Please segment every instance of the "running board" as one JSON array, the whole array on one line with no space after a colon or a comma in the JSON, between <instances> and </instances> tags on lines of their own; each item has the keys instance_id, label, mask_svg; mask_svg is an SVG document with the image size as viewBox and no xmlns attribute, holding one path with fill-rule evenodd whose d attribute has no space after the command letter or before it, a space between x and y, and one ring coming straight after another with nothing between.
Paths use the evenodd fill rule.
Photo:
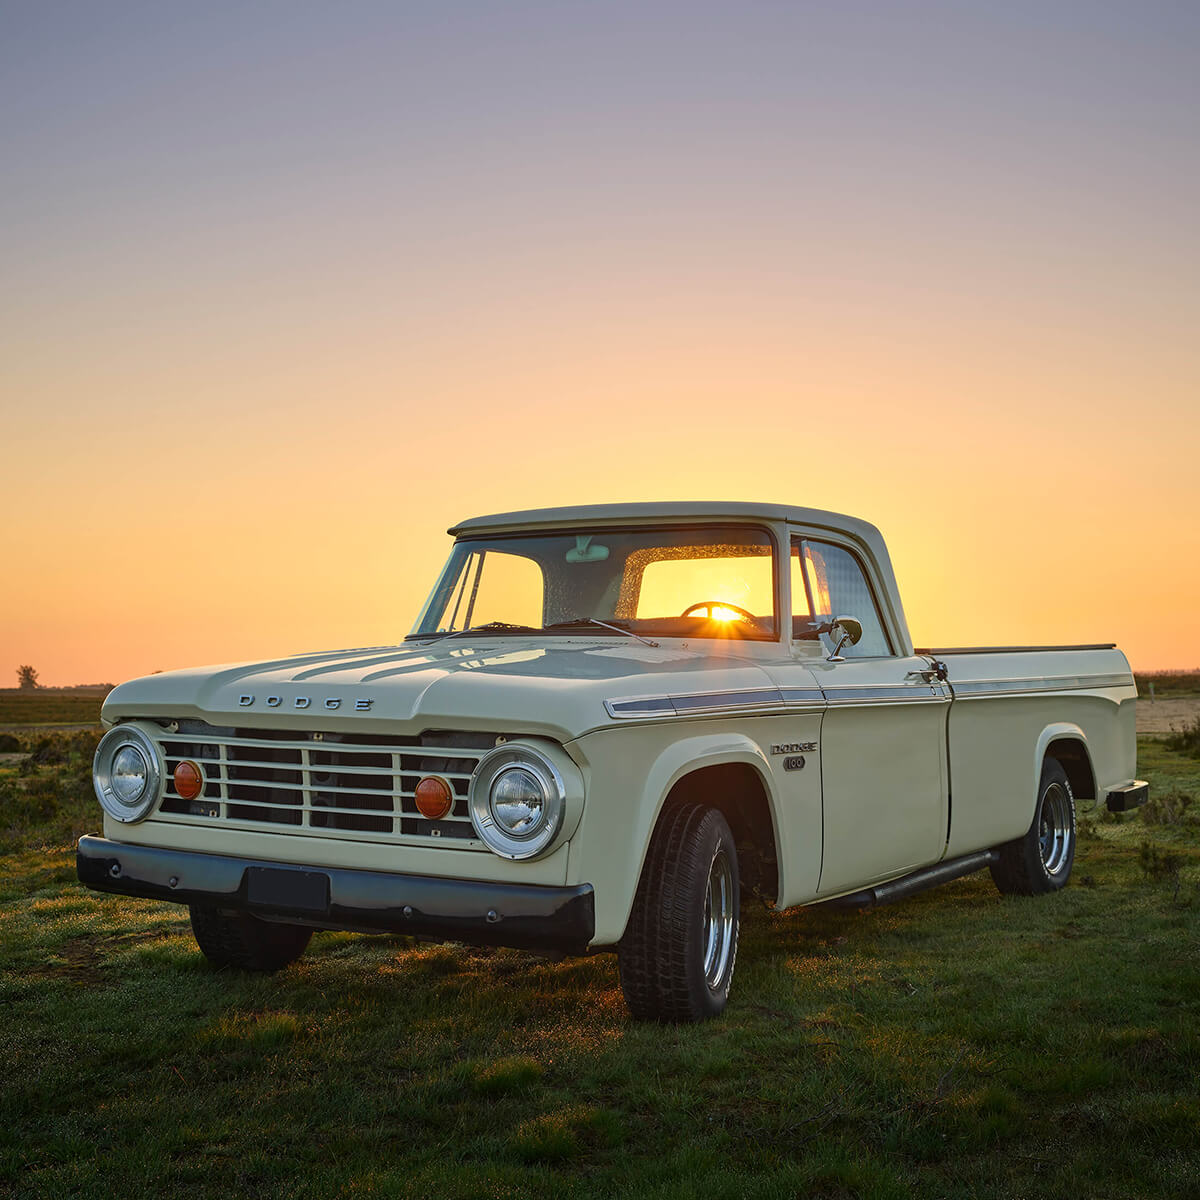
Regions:
<instances>
[{"instance_id":1,"label":"running board","mask_svg":"<svg viewBox=\"0 0 1200 1200\"><path fill-rule=\"evenodd\" d=\"M998 860L999 851L989 850L942 862L907 875L848 895L837 897L826 902L831 907L850 909L867 909L890 903L927 889L978 871Z\"/></svg>"}]
</instances>

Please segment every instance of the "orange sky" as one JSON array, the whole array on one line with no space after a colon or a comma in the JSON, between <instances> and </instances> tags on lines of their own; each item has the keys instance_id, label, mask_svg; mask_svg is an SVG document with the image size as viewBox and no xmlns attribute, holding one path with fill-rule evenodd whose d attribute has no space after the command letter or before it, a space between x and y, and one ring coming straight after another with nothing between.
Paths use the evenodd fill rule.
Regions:
<instances>
[{"instance_id":1,"label":"orange sky","mask_svg":"<svg viewBox=\"0 0 1200 1200\"><path fill-rule=\"evenodd\" d=\"M790 15L769 6L597 10L534 4L515 10L351 5L352 21L314 10L281 27L269 8L168 16L118 4L61 28L31 7L0 50L0 100L9 184L0 198L0 255L8 267L0 307L0 467L8 518L0 529L0 687L27 661L48 685L121 679L148 671L314 648L389 643L406 633L448 549L445 527L471 514L532 506L646 499L764 499L843 510L876 522L888 536L916 643L1117 641L1138 669L1200 666L1200 338L1200 152L1188 129L1200 99L1200 25L1166 3L1107 12L1067 4L1053 21L1032 4L984 17L918 3L902 24L883 5Z\"/></svg>"}]
</instances>

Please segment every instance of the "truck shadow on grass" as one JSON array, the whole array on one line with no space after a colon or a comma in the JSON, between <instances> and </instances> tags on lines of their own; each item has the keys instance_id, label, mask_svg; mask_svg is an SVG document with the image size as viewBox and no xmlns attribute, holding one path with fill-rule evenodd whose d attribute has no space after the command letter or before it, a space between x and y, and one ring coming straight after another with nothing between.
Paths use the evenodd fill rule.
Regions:
<instances>
[{"instance_id":1,"label":"truck shadow on grass","mask_svg":"<svg viewBox=\"0 0 1200 1200\"><path fill-rule=\"evenodd\" d=\"M334 989L344 998L377 1003L403 1002L401 1013L436 1011L443 1014L503 1004L509 1012L547 1020L585 1014L590 1022L603 1012L614 1025L631 1024L624 1009L613 953L552 959L516 950L426 942L411 937L318 931L302 960L270 976L211 967L197 949L182 909L150 901L126 899L111 913L112 902L78 891L61 915L72 925L83 911L103 929L55 936L51 901L38 904L47 958L29 970L31 978L68 980L91 986L118 983L133 973L183 976L179 986L192 986L198 977L233 1000L249 985L257 993L286 995L296 987ZM881 980L912 995L918 986L911 977L953 946L978 955L1001 928L1011 937L1024 929L1031 943L1044 948L1047 938L1087 937L1086 928L1066 912L1056 921L1053 908L1074 909L1069 891L1058 906L1006 901L997 894L985 874L869 912L821 906L775 913L749 899L744 904L738 968L743 1004L736 999L730 1011L775 1012L759 993L762 986L777 994L781 980L791 980L788 1008L794 1017L804 1011L804 989L823 985L848 988L848 995ZM110 929L114 917L143 927Z\"/></svg>"}]
</instances>

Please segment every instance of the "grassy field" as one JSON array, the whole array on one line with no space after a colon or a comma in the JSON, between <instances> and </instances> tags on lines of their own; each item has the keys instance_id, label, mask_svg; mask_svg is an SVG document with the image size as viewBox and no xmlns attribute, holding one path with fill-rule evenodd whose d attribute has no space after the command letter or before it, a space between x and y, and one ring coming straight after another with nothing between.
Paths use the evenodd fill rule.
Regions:
<instances>
[{"instance_id":1,"label":"grassy field","mask_svg":"<svg viewBox=\"0 0 1200 1200\"><path fill-rule=\"evenodd\" d=\"M406 939L318 933L304 958L274 978L212 972L194 947L183 911L165 904L96 896L74 883L72 838L98 826L87 780L93 733L37 742L37 768L10 760L0 773L0 1046L7 1073L0 1095L0 1194L16 1196L363 1197L597 1196L712 1197L1188 1197L1200 1192L1200 799L1200 760L1143 739L1141 767L1157 798L1148 818L1084 819L1072 887L1037 900L1001 899L985 873L867 915L816 910L748 913L731 1006L721 1021L685 1029L633 1025L625 1015L612 956L550 963L519 953L421 945Z\"/></svg>"},{"instance_id":2,"label":"grassy field","mask_svg":"<svg viewBox=\"0 0 1200 1200\"><path fill-rule=\"evenodd\" d=\"M75 724L98 723L105 693L99 691L77 692L40 689L25 692L12 689L0 691L0 726Z\"/></svg>"},{"instance_id":3,"label":"grassy field","mask_svg":"<svg viewBox=\"0 0 1200 1200\"><path fill-rule=\"evenodd\" d=\"M1135 681L1139 696L1144 697L1149 696L1149 685L1153 682L1155 695L1161 697L1196 695L1200 692L1200 671L1183 671L1181 672L1161 672L1145 673L1135 672Z\"/></svg>"}]
</instances>

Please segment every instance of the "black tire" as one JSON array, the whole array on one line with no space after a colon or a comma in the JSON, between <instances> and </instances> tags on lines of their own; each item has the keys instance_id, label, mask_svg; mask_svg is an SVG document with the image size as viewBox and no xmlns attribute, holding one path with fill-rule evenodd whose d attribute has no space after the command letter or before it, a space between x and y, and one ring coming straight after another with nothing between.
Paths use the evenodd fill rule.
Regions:
<instances>
[{"instance_id":1,"label":"black tire","mask_svg":"<svg viewBox=\"0 0 1200 1200\"><path fill-rule=\"evenodd\" d=\"M997 848L1000 856L990 867L993 880L1001 893L1029 896L1057 891L1067 884L1072 868L1076 844L1076 826L1074 798L1066 772L1057 760L1048 757L1043 764L1034 816L1031 826L1024 836Z\"/></svg>"},{"instance_id":2,"label":"black tire","mask_svg":"<svg viewBox=\"0 0 1200 1200\"><path fill-rule=\"evenodd\" d=\"M258 972L275 972L302 956L311 938L313 929L301 926L268 922L246 913L220 911L213 908L190 906L189 911L193 934L200 949L208 960L218 968L230 967Z\"/></svg>"},{"instance_id":3,"label":"black tire","mask_svg":"<svg viewBox=\"0 0 1200 1200\"><path fill-rule=\"evenodd\" d=\"M688 805L664 813L652 838L627 928L618 948L620 979L627 1005L635 1019L693 1023L721 1014L727 1002L736 959L740 914L739 875L735 842L724 816L715 809Z\"/></svg>"}]
</instances>

